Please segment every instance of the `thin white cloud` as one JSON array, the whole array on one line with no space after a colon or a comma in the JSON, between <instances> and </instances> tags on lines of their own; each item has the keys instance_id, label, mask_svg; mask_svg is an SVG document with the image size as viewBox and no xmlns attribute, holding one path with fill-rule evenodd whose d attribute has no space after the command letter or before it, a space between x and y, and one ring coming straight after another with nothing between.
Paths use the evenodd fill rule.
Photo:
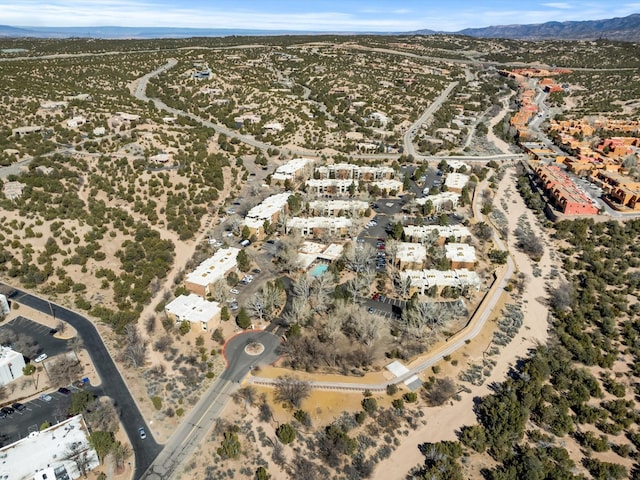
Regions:
<instances>
[{"instance_id":1,"label":"thin white cloud","mask_svg":"<svg viewBox=\"0 0 640 480\"><path fill-rule=\"evenodd\" d=\"M552 2L548 3L543 3L542 5L550 8L563 9L570 9L574 8L571 4L567 3L555 2Z\"/></svg>"},{"instance_id":2,"label":"thin white cloud","mask_svg":"<svg viewBox=\"0 0 640 480\"><path fill-rule=\"evenodd\" d=\"M56 4L31 2L10 3L0 4L0 17L5 24L24 26L118 26L141 27L147 26L160 27L224 28L276 29L285 30L371 30L394 31L420 27L419 23L382 16L371 18L364 18L346 13L336 12L272 13L255 10L222 11L211 9L170 8L148 2L127 2L120 0L100 0L98 4L69 0L60 1Z\"/></svg>"}]
</instances>

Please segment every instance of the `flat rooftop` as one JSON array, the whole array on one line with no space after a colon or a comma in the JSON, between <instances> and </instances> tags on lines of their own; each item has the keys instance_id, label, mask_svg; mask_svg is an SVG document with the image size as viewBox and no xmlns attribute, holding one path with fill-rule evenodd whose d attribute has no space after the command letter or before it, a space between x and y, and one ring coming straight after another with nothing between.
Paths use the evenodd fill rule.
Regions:
<instances>
[{"instance_id":1,"label":"flat rooftop","mask_svg":"<svg viewBox=\"0 0 640 480\"><path fill-rule=\"evenodd\" d=\"M96 468L99 464L98 456L90 446L88 440L88 431L83 419L82 415L77 415L42 431L34 431L27 437L0 449L0 478L10 480L49 480L64 479L66 470L66 478L75 479L81 476L74 461L65 459L74 447L76 452L86 452L89 464L89 470Z\"/></svg>"},{"instance_id":2,"label":"flat rooftop","mask_svg":"<svg viewBox=\"0 0 640 480\"><path fill-rule=\"evenodd\" d=\"M198 285L207 286L214 283L218 280L223 278L226 273L237 265L236 257L240 250L239 248L230 247L216 251L214 255L200 264L194 271L186 276L186 282L192 283Z\"/></svg>"},{"instance_id":3,"label":"flat rooftop","mask_svg":"<svg viewBox=\"0 0 640 480\"><path fill-rule=\"evenodd\" d=\"M165 306L165 310L174 315L180 320L186 320L190 322L195 322L206 323L217 316L221 310L220 305L216 302L206 300L198 295L192 293L188 295L181 295Z\"/></svg>"},{"instance_id":4,"label":"flat rooftop","mask_svg":"<svg viewBox=\"0 0 640 480\"><path fill-rule=\"evenodd\" d=\"M281 211L286 207L288 199L292 194L292 192L283 192L266 198L261 203L250 209L245 218L245 225L254 228L258 228L262 227L265 221L271 221L273 216Z\"/></svg>"}]
</instances>

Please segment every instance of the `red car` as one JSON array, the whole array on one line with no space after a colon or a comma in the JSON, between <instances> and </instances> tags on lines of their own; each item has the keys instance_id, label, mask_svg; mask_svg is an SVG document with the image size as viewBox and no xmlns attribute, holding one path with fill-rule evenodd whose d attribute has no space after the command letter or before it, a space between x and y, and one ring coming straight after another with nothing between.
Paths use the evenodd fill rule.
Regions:
<instances>
[{"instance_id":1,"label":"red car","mask_svg":"<svg viewBox=\"0 0 640 480\"><path fill-rule=\"evenodd\" d=\"M377 293L375 294L374 294L372 298L374 299L372 300L378 300L380 296L380 295L381 294Z\"/></svg>"}]
</instances>

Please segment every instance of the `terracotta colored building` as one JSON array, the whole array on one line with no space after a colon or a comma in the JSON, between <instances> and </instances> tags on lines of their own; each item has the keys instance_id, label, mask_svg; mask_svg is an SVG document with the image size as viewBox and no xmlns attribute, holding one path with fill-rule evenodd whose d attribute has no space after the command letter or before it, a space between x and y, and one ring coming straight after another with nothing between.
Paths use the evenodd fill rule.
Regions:
<instances>
[{"instance_id":1,"label":"terracotta colored building","mask_svg":"<svg viewBox=\"0 0 640 480\"><path fill-rule=\"evenodd\" d=\"M571 179L556 166L538 166L535 171L549 197L557 208L567 215L593 215L598 214L599 210L593 203L591 199L576 186Z\"/></svg>"}]
</instances>

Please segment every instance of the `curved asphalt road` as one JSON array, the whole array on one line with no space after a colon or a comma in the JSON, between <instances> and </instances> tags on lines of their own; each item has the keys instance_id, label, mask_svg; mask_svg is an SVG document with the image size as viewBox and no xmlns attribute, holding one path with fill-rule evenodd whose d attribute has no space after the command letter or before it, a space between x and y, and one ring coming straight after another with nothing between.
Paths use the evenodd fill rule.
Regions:
<instances>
[{"instance_id":1,"label":"curved asphalt road","mask_svg":"<svg viewBox=\"0 0 640 480\"><path fill-rule=\"evenodd\" d=\"M224 352L228 365L224 372L213 383L178 427L157 457L149 467L143 476L144 480L169 480L175 477L175 473L179 471L182 464L190 458L198 446L207 441L207 436L215 421L221 414L239 384L254 366L273 363L279 356L280 337L265 331L249 331L232 337L225 345ZM244 351L245 347L252 342L262 343L265 347L264 353L254 356L247 355Z\"/></svg>"},{"instance_id":2,"label":"curved asphalt road","mask_svg":"<svg viewBox=\"0 0 640 480\"><path fill-rule=\"evenodd\" d=\"M156 457L162 448L154 439L130 392L93 323L83 316L71 310L5 284L0 283L15 291L9 296L10 300L28 306L45 314L53 315L58 319L65 321L74 327L82 340L98 374L102 380L101 390L114 400L123 426L133 447L135 458L135 470L133 480L139 479ZM140 439L137 430L140 426L145 428L147 435L145 440Z\"/></svg>"}]
</instances>

